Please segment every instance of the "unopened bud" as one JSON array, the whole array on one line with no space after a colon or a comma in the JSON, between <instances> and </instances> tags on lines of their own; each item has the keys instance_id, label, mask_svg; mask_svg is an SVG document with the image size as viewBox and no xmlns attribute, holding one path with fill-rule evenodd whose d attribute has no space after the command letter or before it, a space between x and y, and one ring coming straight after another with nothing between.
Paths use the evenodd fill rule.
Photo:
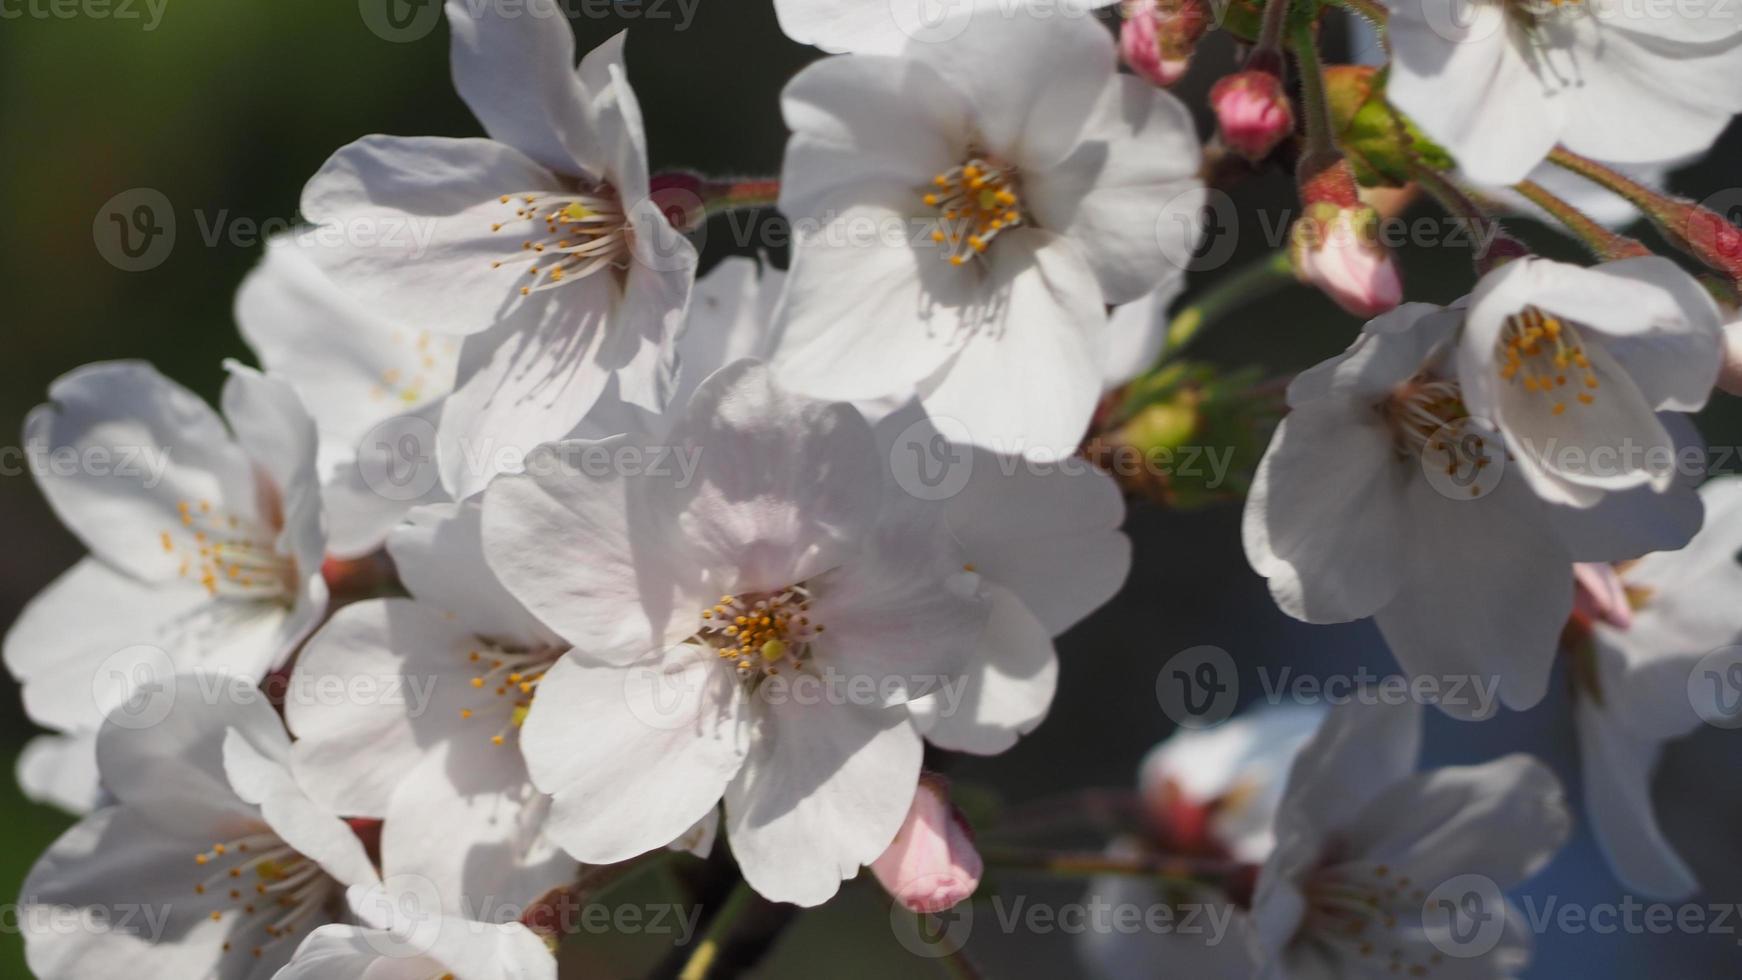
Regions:
<instances>
[{"instance_id":1,"label":"unopened bud","mask_svg":"<svg viewBox=\"0 0 1742 980\"><path fill-rule=\"evenodd\" d=\"M1209 17L1204 0L1128 0L1123 8L1124 20L1120 34L1120 49L1124 61L1134 72L1160 86L1171 86L1185 74L1194 48L1209 26Z\"/></svg>"},{"instance_id":2,"label":"unopened bud","mask_svg":"<svg viewBox=\"0 0 1742 980\"><path fill-rule=\"evenodd\" d=\"M984 869L967 823L949 801L946 780L931 774L922 775L907 817L891 844L870 866L877 879L896 900L911 911L930 914L943 911L969 898L978 886Z\"/></svg>"},{"instance_id":3,"label":"unopened bud","mask_svg":"<svg viewBox=\"0 0 1742 980\"><path fill-rule=\"evenodd\" d=\"M1254 162L1262 160L1294 131L1294 121L1292 108L1278 76L1266 71L1248 69L1221 78L1211 90L1210 101L1216 114L1222 142L1233 151Z\"/></svg>"},{"instance_id":4,"label":"unopened bud","mask_svg":"<svg viewBox=\"0 0 1742 980\"><path fill-rule=\"evenodd\" d=\"M1310 205L1291 231L1291 253L1298 278L1318 289L1348 313L1369 319L1394 308L1401 302L1403 290L1399 271L1389 251L1377 239L1378 213L1363 204L1348 208L1324 202Z\"/></svg>"}]
</instances>

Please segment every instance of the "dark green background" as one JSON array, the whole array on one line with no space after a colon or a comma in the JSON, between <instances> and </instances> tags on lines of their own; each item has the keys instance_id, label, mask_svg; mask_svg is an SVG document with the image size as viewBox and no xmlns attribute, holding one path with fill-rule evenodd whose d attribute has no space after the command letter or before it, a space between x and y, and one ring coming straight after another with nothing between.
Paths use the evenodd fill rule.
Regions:
<instances>
[{"instance_id":1,"label":"dark green background","mask_svg":"<svg viewBox=\"0 0 1742 980\"><path fill-rule=\"evenodd\" d=\"M300 186L335 147L367 133L470 135L478 130L449 85L444 25L414 43L390 43L368 30L363 8L351 0L170 0L155 31L139 18L33 16L26 0L0 0L0 44L0 335L0 445L15 445L21 420L56 375L90 360L140 356L210 397L221 383L221 358L247 355L229 320L232 291L261 248L229 238L263 222L294 222ZM1131 521L1139 565L1120 598L1060 642L1066 665L1053 718L1006 757L963 764L957 779L986 782L1014 801L1083 786L1127 784L1140 754L1170 729L1153 696L1154 673L1172 652L1204 642L1230 649L1248 670L1267 663L1329 672L1390 665L1369 625L1308 629L1277 614L1240 553L1235 505L1183 516L1139 506ZM647 115L654 167L682 165L716 173L773 174L785 135L775 106L783 80L816 54L779 35L768 0L705 0L687 31L671 16L577 20L583 49L628 26L630 73ZM1666 826L1699 867L1715 902L1742 898L1734 740L1709 731L1672 751L1659 784ZM861 882L831 907L802 917L766 970L768 976L928 974L890 940L884 900ZM1205 355L1292 371L1345 346L1359 325L1314 294L1292 289L1223 324L1201 344ZM1738 960L1732 938L1550 936L1541 937L1535 976L1701 975ZM53 520L28 476L0 477L0 624L81 552L78 543ZM1429 758L1438 763L1484 759L1520 747L1543 753L1577 791L1566 698L1559 690L1540 710L1475 727L1432 719ZM138 187L159 189L174 207L177 245L162 266L134 274L111 267L95 249L92 221L112 195ZM9 900L35 856L68 821L57 813L22 802L9 779L0 779L0 892ZM992 976L1075 974L1067 937L977 936L970 948ZM1621 893L1582 833L1529 893L1587 902L1616 900ZM1469 288L1467 253L1442 247L1404 253L1412 298L1447 301ZM1277 177L1240 188L1239 256L1262 253L1264 232L1292 202L1288 182ZM1679 185L1700 197L1729 186L1738 170L1735 133ZM9 685L0 712L0 763L11 759L31 732ZM1233 57L1220 43L1205 51L1182 93L1195 100ZM0 978L25 977L10 906L0 933ZM1702 421L1712 443L1737 442L1735 406L1723 403ZM725 226L715 223L706 252L711 258L732 247ZM1070 901L1070 885L1032 892ZM207 245L202 228L216 223L225 235Z\"/></svg>"}]
</instances>

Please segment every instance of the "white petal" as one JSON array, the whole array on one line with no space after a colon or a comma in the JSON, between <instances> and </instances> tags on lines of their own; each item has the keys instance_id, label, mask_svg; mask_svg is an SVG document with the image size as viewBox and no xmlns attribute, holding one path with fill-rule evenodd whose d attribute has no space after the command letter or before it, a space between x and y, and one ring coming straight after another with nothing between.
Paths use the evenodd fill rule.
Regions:
<instances>
[{"instance_id":1,"label":"white petal","mask_svg":"<svg viewBox=\"0 0 1742 980\"><path fill-rule=\"evenodd\" d=\"M877 517L880 501L879 459L871 429L851 406L793 395L775 384L768 370L757 362L741 361L714 374L698 389L669 437L673 446L697 466L691 480L662 481L659 499L673 502L689 552L700 562L711 592L729 594L766 591L800 583L840 563L854 549Z\"/></svg>"},{"instance_id":2,"label":"white petal","mask_svg":"<svg viewBox=\"0 0 1742 980\"><path fill-rule=\"evenodd\" d=\"M582 170L572 147L585 147L596 138L587 125L586 96L575 73L575 38L561 7L551 0L533 0L511 9L452 0L445 5L452 37L452 62L455 87L492 139L515 148L553 172L576 175Z\"/></svg>"},{"instance_id":3,"label":"white petal","mask_svg":"<svg viewBox=\"0 0 1742 980\"><path fill-rule=\"evenodd\" d=\"M193 890L206 876L191 857L240 826L193 822L168 827L147 820L133 807L113 807L95 812L64 833L36 863L21 889L27 909L21 916L27 961L34 976L54 980L123 975L148 980L184 980L191 977L246 980L258 965L269 973L292 954L290 943L277 944L258 962L242 947L232 959L224 956L223 946L242 928L240 915L213 922L209 911L225 906L216 897L200 898Z\"/></svg>"},{"instance_id":4,"label":"white petal","mask_svg":"<svg viewBox=\"0 0 1742 980\"><path fill-rule=\"evenodd\" d=\"M765 898L809 907L820 904L834 895L841 883L885 851L906 817L920 773L922 741L903 707L875 708L843 703L801 703L797 698L762 704L758 729L742 771L726 789L727 838L747 882Z\"/></svg>"},{"instance_id":5,"label":"white petal","mask_svg":"<svg viewBox=\"0 0 1742 980\"><path fill-rule=\"evenodd\" d=\"M801 235L795 242L786 291L776 315L777 344L771 361L782 384L800 393L853 401L908 394L914 386L939 369L978 329L1001 330L993 320L1001 306L993 290L1003 284L988 281L994 271L979 265L951 268L937 248L915 249L909 245L910 218L887 202L850 206L814 233ZM1009 245L1013 235L1007 233L997 246ZM882 229L895 229L893 239ZM1045 321L1056 330L1059 321Z\"/></svg>"},{"instance_id":6,"label":"white petal","mask_svg":"<svg viewBox=\"0 0 1742 980\"><path fill-rule=\"evenodd\" d=\"M990 276L983 285L979 317L957 353L917 388L921 401L932 417L955 419L973 444L1000 452L1055 460L1074 453L1085 435L1100 394L1106 339L1106 315L1092 271L1068 240L1042 232L1020 229L1003 234L993 245Z\"/></svg>"},{"instance_id":7,"label":"white petal","mask_svg":"<svg viewBox=\"0 0 1742 980\"><path fill-rule=\"evenodd\" d=\"M1053 636L1059 635L1111 599L1125 581L1131 563L1130 542L1120 529L1125 515L1123 496L1114 480L1090 466L1047 467L997 456L984 450L974 450L966 484L944 504L948 527L959 543L964 557L985 580L1010 590Z\"/></svg>"},{"instance_id":8,"label":"white petal","mask_svg":"<svg viewBox=\"0 0 1742 980\"><path fill-rule=\"evenodd\" d=\"M95 756L95 736L90 734L68 735L41 735L31 739L19 754L16 766L16 776L24 796L33 802L57 807L73 815L85 815L96 809L103 798Z\"/></svg>"},{"instance_id":9,"label":"white petal","mask_svg":"<svg viewBox=\"0 0 1742 980\"><path fill-rule=\"evenodd\" d=\"M1190 111L1172 95L1133 75L1116 75L1104 90L1074 152L1052 169L1023 175L1022 194L1040 226L1071 238L1093 268L1108 304L1124 304L1157 289L1177 290L1197 243L1198 215L1206 196L1196 176L1202 155Z\"/></svg>"},{"instance_id":10,"label":"white petal","mask_svg":"<svg viewBox=\"0 0 1742 980\"><path fill-rule=\"evenodd\" d=\"M1618 723L1610 712L1581 696L1576 708L1586 813L1592 824L1592 831L1612 870L1627 888L1653 898L1676 901L1690 897L1699 887L1696 876L1664 836L1653 811L1651 780L1663 748L1662 741L1638 737Z\"/></svg>"},{"instance_id":11,"label":"white petal","mask_svg":"<svg viewBox=\"0 0 1742 980\"><path fill-rule=\"evenodd\" d=\"M1498 707L1486 698L1497 689L1499 701L1516 711L1536 705L1546 691L1560 632L1571 612L1573 590L1570 557L1542 520L1542 512L1521 482L1507 475L1492 492L1477 499L1448 499L1421 479L1410 487L1410 554L1418 557L1404 566L1395 596L1374 618L1406 675L1441 679L1444 698L1438 706L1456 718L1484 718ZM1493 561L1491 549L1504 543L1506 560ZM1454 697L1453 683L1462 680L1463 697Z\"/></svg>"},{"instance_id":12,"label":"white petal","mask_svg":"<svg viewBox=\"0 0 1742 980\"><path fill-rule=\"evenodd\" d=\"M1505 6L1495 3L1467 3L1460 0L1392 0L1387 32L1394 60L1386 88L1387 97L1456 158L1461 169L1482 184L1509 185L1523 179L1545 158L1563 130L1564 99L1553 98L1516 45Z\"/></svg>"},{"instance_id":13,"label":"white petal","mask_svg":"<svg viewBox=\"0 0 1742 980\"><path fill-rule=\"evenodd\" d=\"M937 5L921 0L892 0L888 3L866 3L861 0L776 0L775 10L780 27L787 36L798 43L814 45L826 51L892 55L899 53L911 40L948 38L963 29L971 6Z\"/></svg>"},{"instance_id":14,"label":"white petal","mask_svg":"<svg viewBox=\"0 0 1742 980\"><path fill-rule=\"evenodd\" d=\"M1562 140L1571 151L1619 163L1651 163L1706 151L1742 105L1736 89L1742 78L1742 45L1737 45L1733 13L1724 5L1686 9L1727 13L1733 23L1709 25L1723 38L1706 43L1664 40L1662 34L1689 26L1687 17L1663 16L1664 11L1636 11L1640 16L1626 17L1625 5L1609 5L1605 11L1621 17L1575 19L1565 27L1571 51L1550 58L1550 64L1564 73L1568 62L1576 66L1578 84L1565 88L1568 103Z\"/></svg>"},{"instance_id":15,"label":"white petal","mask_svg":"<svg viewBox=\"0 0 1742 980\"><path fill-rule=\"evenodd\" d=\"M745 746L741 725L742 693L735 672L702 646L679 644L628 667L601 666L570 655L558 662L543 679L522 731L520 744L536 786L553 797L546 833L579 861L602 864L619 861L662 846L679 837L716 804L744 760Z\"/></svg>"},{"instance_id":16,"label":"white petal","mask_svg":"<svg viewBox=\"0 0 1742 980\"><path fill-rule=\"evenodd\" d=\"M416 410L446 395L452 388L460 341L382 317L358 304L322 272L297 236L285 235L269 240L263 260L246 277L236 296L235 315L243 336L270 374L286 379L297 391L321 430L323 459L331 455L348 456L371 427L394 416Z\"/></svg>"},{"instance_id":17,"label":"white petal","mask_svg":"<svg viewBox=\"0 0 1742 980\"><path fill-rule=\"evenodd\" d=\"M793 134L785 151L779 208L792 219L827 222L845 209L874 200L888 202L901 215L928 213L923 203L924 188L933 177L965 162L972 127L969 106L955 89L927 64L895 57L825 58L806 67L789 82L782 94L782 113Z\"/></svg>"},{"instance_id":18,"label":"white petal","mask_svg":"<svg viewBox=\"0 0 1742 980\"><path fill-rule=\"evenodd\" d=\"M675 406L685 405L703 380L726 365L743 358L768 359L775 341L773 311L785 284L786 272L746 256L729 256L697 280L681 337L677 342L679 381L671 403Z\"/></svg>"},{"instance_id":19,"label":"white petal","mask_svg":"<svg viewBox=\"0 0 1742 980\"><path fill-rule=\"evenodd\" d=\"M345 816L383 817L394 789L436 744L459 736L486 742L500 722L481 717L468 727L461 711L489 708L496 698L473 688L471 678L482 672L469 656L483 644L467 624L442 615L438 610L404 599L374 599L351 604L339 610L309 641L299 659L285 702L285 719L298 738L294 751L298 776L313 798Z\"/></svg>"},{"instance_id":20,"label":"white petal","mask_svg":"<svg viewBox=\"0 0 1742 980\"><path fill-rule=\"evenodd\" d=\"M1120 305L1109 315L1106 365L1103 380L1104 386L1109 389L1122 385L1154 367L1166 345L1170 306L1177 299L1183 285L1183 279L1168 279L1159 287L1132 302Z\"/></svg>"},{"instance_id":21,"label":"white petal","mask_svg":"<svg viewBox=\"0 0 1742 980\"><path fill-rule=\"evenodd\" d=\"M579 868L543 831L550 801L533 789L516 747L492 745L487 738L477 738L434 751L404 779L394 795L383 826L381 850L384 876L413 875L433 883L449 914L515 915L552 889L574 880ZM472 778L454 779L454 770L464 770Z\"/></svg>"},{"instance_id":22,"label":"white petal","mask_svg":"<svg viewBox=\"0 0 1742 980\"><path fill-rule=\"evenodd\" d=\"M959 678L950 678L944 689L907 703L919 728L932 743L946 749L984 755L1000 754L1041 723L1049 710L1057 684L1058 662L1048 629L1009 591L988 583L991 617L969 656L967 671Z\"/></svg>"},{"instance_id":23,"label":"white petal","mask_svg":"<svg viewBox=\"0 0 1742 980\"><path fill-rule=\"evenodd\" d=\"M193 814L208 821L253 814L253 809L230 787L223 746L227 731L239 730L254 744L288 752L289 741L282 724L262 691L228 676L208 674L176 676L157 697L172 698L173 706L160 722L140 728L109 721L97 736L97 757L104 787L124 804L137 808L172 832L175 824Z\"/></svg>"},{"instance_id":24,"label":"white petal","mask_svg":"<svg viewBox=\"0 0 1742 980\"><path fill-rule=\"evenodd\" d=\"M483 139L403 138L369 136L340 149L306 185L301 212L319 226L300 234L316 264L358 303L380 318L448 334L472 334L504 322L531 330L575 316L573 285L521 296L525 271L514 216L519 202L511 196L561 190L560 182L548 171L508 146Z\"/></svg>"},{"instance_id":25,"label":"white petal","mask_svg":"<svg viewBox=\"0 0 1742 980\"><path fill-rule=\"evenodd\" d=\"M1278 839L1322 834L1350 821L1369 803L1414 771L1420 754L1422 708L1412 701L1364 703L1358 698L1332 708L1310 741L1301 748L1289 772L1286 792L1277 812L1276 831Z\"/></svg>"},{"instance_id":26,"label":"white petal","mask_svg":"<svg viewBox=\"0 0 1742 980\"><path fill-rule=\"evenodd\" d=\"M573 303L570 318L544 320L531 330L510 322L466 339L461 349L458 387L445 403L439 430L437 452L444 487L458 500L477 494L497 474L517 471L534 447L565 437L584 418L605 389L611 373L605 360L615 287L608 275L596 275L553 291Z\"/></svg>"},{"instance_id":27,"label":"white petal","mask_svg":"<svg viewBox=\"0 0 1742 980\"><path fill-rule=\"evenodd\" d=\"M996 4L980 4L962 32L939 44L917 40L906 47L902 56L927 63L964 95L972 106L975 130L987 150L1024 171L1037 171L1063 160L1084 137L1083 130L1115 71L1116 53L1112 36L1093 18L1061 9L1060 16L1045 19L1011 14Z\"/></svg>"},{"instance_id":28,"label":"white petal","mask_svg":"<svg viewBox=\"0 0 1742 980\"><path fill-rule=\"evenodd\" d=\"M269 481L276 499L262 504L259 509L267 519L280 522L275 546L278 553L296 559L299 588L310 602L326 603L325 584L317 582L325 552L324 518L321 512L320 482L317 467L318 439L314 424L293 388L287 383L230 360L225 365L229 373L221 398L222 409L239 445Z\"/></svg>"},{"instance_id":29,"label":"white petal","mask_svg":"<svg viewBox=\"0 0 1742 980\"><path fill-rule=\"evenodd\" d=\"M1272 596L1286 613L1309 622L1343 622L1374 614L1397 594L1404 562L1408 487L1426 483L1416 461L1398 460L1390 432L1370 407L1338 400L1302 404L1282 421L1256 471L1245 508L1242 527L1245 550L1253 569L1268 579Z\"/></svg>"},{"instance_id":30,"label":"white petal","mask_svg":"<svg viewBox=\"0 0 1742 980\"><path fill-rule=\"evenodd\" d=\"M1504 890L1531 878L1554 856L1570 832L1571 820L1558 779L1543 763L1528 755L1514 754L1478 766L1446 767L1406 778L1366 804L1355 823L1343 829L1341 837L1351 853L1365 861L1405 870L1417 881L1437 884L1462 874L1484 875Z\"/></svg>"},{"instance_id":31,"label":"white petal","mask_svg":"<svg viewBox=\"0 0 1742 980\"><path fill-rule=\"evenodd\" d=\"M282 612L248 603L215 603L203 588L189 584L151 585L123 575L95 558L86 558L62 575L28 604L5 638L5 666L23 683L26 712L40 724L64 730L95 731L109 712L137 696L150 699L141 686L167 682L172 670L210 669L247 680L262 679L283 650ZM135 702L141 718L152 706Z\"/></svg>"}]
</instances>

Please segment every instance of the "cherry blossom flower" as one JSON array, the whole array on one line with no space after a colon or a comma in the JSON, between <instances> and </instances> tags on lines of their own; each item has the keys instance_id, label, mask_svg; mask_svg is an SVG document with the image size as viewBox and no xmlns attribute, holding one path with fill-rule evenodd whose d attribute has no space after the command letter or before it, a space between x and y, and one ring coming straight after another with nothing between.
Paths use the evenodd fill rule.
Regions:
<instances>
[{"instance_id":1,"label":"cherry blossom flower","mask_svg":"<svg viewBox=\"0 0 1742 980\"><path fill-rule=\"evenodd\" d=\"M568 647L502 588L483 561L479 504L475 502L419 507L389 539L388 549L412 598L371 599L345 606L309 640L300 658L286 703L286 719L296 738L296 770L312 796L334 812L356 817L383 818L382 865L389 875L417 875L433 883L445 901L482 909L520 908L573 877L578 868L543 831L550 801L534 790L519 752L519 733L542 677Z\"/></svg>"},{"instance_id":2,"label":"cherry blossom flower","mask_svg":"<svg viewBox=\"0 0 1742 980\"><path fill-rule=\"evenodd\" d=\"M1414 702L1365 704L1357 700L1334 709L1294 763L1276 818L1277 846L1260 872L1250 915L1235 915L1233 934L1225 942L1198 950L1204 977L1241 975L1239 967L1254 963L1253 975L1293 978L1325 976L1414 975L1514 976L1530 961L1531 941L1523 916L1502 892L1532 877L1559 850L1572 823L1556 776L1529 755L1513 754L1487 763L1416 773L1422 710ZM1448 887L1457 913L1470 920L1452 930L1437 896ZM1473 924L1480 927L1472 937L1462 935Z\"/></svg>"},{"instance_id":3,"label":"cherry blossom flower","mask_svg":"<svg viewBox=\"0 0 1742 980\"><path fill-rule=\"evenodd\" d=\"M1695 4L1675 7L1551 0L1391 0L1387 32L1392 54L1386 96L1454 156L1462 170L1484 184L1508 185L1525 178L1558 142L1578 153L1623 164L1654 163L1706 150L1742 104L1742 21L1726 4Z\"/></svg>"},{"instance_id":4,"label":"cherry blossom flower","mask_svg":"<svg viewBox=\"0 0 1742 980\"><path fill-rule=\"evenodd\" d=\"M849 406L810 401L774 388L765 368L742 360L705 380L674 423L668 444L696 461L690 477L649 467L563 467L560 458L590 444L558 444L529 461L527 474L500 477L485 494L483 527L486 558L510 593L575 648L546 671L522 728L520 743L535 785L553 797L547 830L570 854L587 863L616 862L670 842L723 801L726 836L748 883L771 899L813 906L884 851L905 817L919 776L922 740L905 703L957 674L987 615L980 601L953 588L936 520L876 528L882 497L876 446L869 426Z\"/></svg>"},{"instance_id":5,"label":"cherry blossom flower","mask_svg":"<svg viewBox=\"0 0 1742 980\"><path fill-rule=\"evenodd\" d=\"M1596 594L1613 596L1595 605L1614 611L1597 617L1575 617L1570 628L1578 696L1575 716L1583 765L1586 809L1595 835L1612 868L1628 888L1662 899L1685 899L1698 889L1692 870L1667 841L1652 810L1651 777L1666 743L1691 733L1701 722L1689 697L1689 679L1699 661L1716 649L1742 641L1742 610L1733 600L1742 578L1735 556L1742 543L1742 479L1717 478L1701 488L1707 523L1684 549L1655 553L1623 566L1618 574L1606 566L1588 571L1585 579L1601 584Z\"/></svg>"},{"instance_id":6,"label":"cherry blossom flower","mask_svg":"<svg viewBox=\"0 0 1742 980\"><path fill-rule=\"evenodd\" d=\"M439 485L429 478L435 472L408 469L399 444L382 436L434 431L445 398L453 389L461 338L399 325L365 307L331 281L291 236L281 236L268 243L264 259L245 279L236 296L235 315L240 330L269 376L289 383L309 409L319 436L318 464L329 531L328 554L351 559L375 550L412 506L444 498Z\"/></svg>"},{"instance_id":7,"label":"cherry blossom flower","mask_svg":"<svg viewBox=\"0 0 1742 980\"><path fill-rule=\"evenodd\" d=\"M177 670L210 669L254 683L282 664L324 614L329 595L321 574L324 544L314 425L289 386L232 362L222 396L222 417L190 392L140 362L105 362L78 368L50 386L50 402L31 412L24 430L33 458L62 464L37 466L38 484L56 514L92 552L31 601L5 638L6 667L23 684L25 710L34 721L73 737L37 748L58 757L53 785L36 780L41 793L71 802L94 799L90 756L71 761L68 754L89 752L105 714L132 701L143 687Z\"/></svg>"},{"instance_id":8,"label":"cherry blossom flower","mask_svg":"<svg viewBox=\"0 0 1742 980\"><path fill-rule=\"evenodd\" d=\"M465 337L459 356L458 387L443 409L438 453L444 485L458 498L475 493L518 452L569 433L613 380L622 398L650 408L661 408L669 381L670 341L683 315L696 257L650 198L642 115L624 74L621 33L587 55L575 69L573 36L554 0L534 0L512 11L450 0L455 85L489 134L489 139L367 137L338 151L306 186L301 210L319 226L308 234L310 255L336 282L385 321Z\"/></svg>"},{"instance_id":9,"label":"cherry blossom flower","mask_svg":"<svg viewBox=\"0 0 1742 980\"><path fill-rule=\"evenodd\" d=\"M118 802L91 814L69 830L39 859L23 886L26 957L33 973L44 980L83 980L87 977L121 975L167 980L206 976L223 980L267 980L291 957L301 936L344 915L344 888L378 880L362 843L346 823L305 795L289 769L290 741L263 693L221 675L180 675L153 695L173 700L166 718L154 726L108 723L98 737L97 754L103 785Z\"/></svg>"},{"instance_id":10,"label":"cherry blossom flower","mask_svg":"<svg viewBox=\"0 0 1742 980\"><path fill-rule=\"evenodd\" d=\"M1139 79L1117 73L1113 38L1086 17L1041 20L984 9L955 38L935 43L914 42L898 55L844 55L815 62L791 81L782 101L793 134L784 163L780 206L798 229L773 363L783 383L803 393L852 401L917 394L930 414L962 420L974 443L1008 453L1054 456L1075 450L1090 421L1108 348L1105 305L1132 301L1181 275L1194 242L1193 223L1204 194L1195 176L1201 154L1191 118L1179 101Z\"/></svg>"},{"instance_id":11,"label":"cherry blossom flower","mask_svg":"<svg viewBox=\"0 0 1742 980\"><path fill-rule=\"evenodd\" d=\"M1573 604L1572 561L1630 559L1653 549L1680 547L1700 525L1699 499L1685 485L1613 493L1585 510L1538 498L1503 436L1484 423L1461 364L1470 345L1476 306L1407 304L1368 323L1350 350L1299 375L1289 388L1290 415L1282 421L1255 475L1242 526L1247 556L1284 612L1311 623L1341 622L1373 616L1400 664L1411 677L1461 678L1466 689L1495 688L1500 702L1518 711L1538 703L1546 689L1557 640ZM1461 718L1485 717L1495 706L1474 696L1441 701L1440 707Z\"/></svg>"}]
</instances>

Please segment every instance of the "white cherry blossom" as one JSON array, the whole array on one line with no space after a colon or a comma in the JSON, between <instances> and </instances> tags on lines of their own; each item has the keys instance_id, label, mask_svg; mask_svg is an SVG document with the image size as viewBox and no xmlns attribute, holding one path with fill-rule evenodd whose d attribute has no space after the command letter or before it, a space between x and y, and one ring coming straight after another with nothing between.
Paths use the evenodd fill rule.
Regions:
<instances>
[{"instance_id":1,"label":"white cherry blossom","mask_svg":"<svg viewBox=\"0 0 1742 980\"><path fill-rule=\"evenodd\" d=\"M103 785L118 802L86 817L54 843L33 868L23 887L26 957L31 969L41 980L72 980L121 975L159 980L268 980L292 955L301 936L344 916L344 889L378 880L362 842L346 823L307 797L289 770L290 740L263 693L222 675L178 675L153 696L173 699L166 717L156 725L106 724L96 742Z\"/></svg>"},{"instance_id":2,"label":"white cherry blossom","mask_svg":"<svg viewBox=\"0 0 1742 980\"><path fill-rule=\"evenodd\" d=\"M1623 164L1650 164L1705 151L1742 106L1742 14L1726 3L1656 4L1603 0L1387 0L1391 11L1386 30L1392 54L1386 96L1452 154L1463 171L1482 183L1505 185L1524 179L1558 142L1583 155Z\"/></svg>"},{"instance_id":3,"label":"white cherry blossom","mask_svg":"<svg viewBox=\"0 0 1742 980\"><path fill-rule=\"evenodd\" d=\"M1612 868L1628 888L1661 899L1684 900L1699 888L1693 871L1668 842L1654 814L1650 781L1666 744L1695 730L1701 722L1690 699L1690 678L1704 656L1742 640L1742 608L1734 600L1742 578L1735 554L1742 545L1742 480L1728 476L1702 486L1707 524L1684 549L1655 553L1622 566L1618 575L1605 567L1588 571L1586 576L1613 591L1609 616L1575 618L1576 635L1589 644L1569 651L1581 666L1574 671L1578 695L1575 717L1583 765L1586 808L1595 835Z\"/></svg>"},{"instance_id":4,"label":"white cherry blossom","mask_svg":"<svg viewBox=\"0 0 1742 980\"><path fill-rule=\"evenodd\" d=\"M885 850L907 814L919 774L922 740L905 703L957 674L987 615L980 601L953 589L936 522L877 527L882 489L871 428L848 406L807 400L779 390L756 363L741 360L704 381L674 424L668 443L698 464L691 477L651 470L556 465L587 444L557 444L530 461L527 474L500 477L484 496L485 555L509 592L575 648L546 672L522 729L521 744L535 785L554 797L547 830L570 854L587 863L611 863L665 845L724 801L724 828L747 882L771 899L814 906Z\"/></svg>"},{"instance_id":5,"label":"white cherry blossom","mask_svg":"<svg viewBox=\"0 0 1742 980\"><path fill-rule=\"evenodd\" d=\"M457 497L470 496L514 460L504 458L570 432L612 381L630 403L658 410L668 392L672 338L679 325L694 273L695 254L651 200L642 115L624 74L621 33L588 54L576 69L573 34L554 0L534 0L512 8L450 0L455 85L489 134L489 139L368 137L338 151L307 184L301 210L318 226L305 235L312 258L339 284L382 319L408 328L463 336L456 390L443 409L439 448L443 484Z\"/></svg>"},{"instance_id":6,"label":"white cherry blossom","mask_svg":"<svg viewBox=\"0 0 1742 980\"><path fill-rule=\"evenodd\" d=\"M1135 77L1117 74L1114 40L1096 21L1079 17L1043 21L982 7L959 35L937 43L914 42L897 54L835 56L810 65L788 84L782 104L791 129L779 204L798 230L773 362L784 384L807 394L854 401L917 394L929 413L961 420L975 443L1004 452L1054 456L1074 450L1086 431L1109 359L1106 305L1133 301L1181 275L1193 243L1191 220L1204 198L1196 177L1200 152L1191 117L1176 99Z\"/></svg>"},{"instance_id":7,"label":"white cherry blossom","mask_svg":"<svg viewBox=\"0 0 1742 980\"><path fill-rule=\"evenodd\" d=\"M231 363L219 415L196 396L141 362L103 362L76 369L50 386L50 402L35 409L25 423L25 440L39 466L37 482L55 513L91 552L32 600L4 638L6 668L23 684L25 711L38 723L73 737L36 750L86 754L105 715L176 670L212 670L254 683L282 664L324 614L329 596L322 575L324 536L313 423L288 385ZM89 756L56 767L57 789L37 781L42 793L67 802L94 799Z\"/></svg>"}]
</instances>

